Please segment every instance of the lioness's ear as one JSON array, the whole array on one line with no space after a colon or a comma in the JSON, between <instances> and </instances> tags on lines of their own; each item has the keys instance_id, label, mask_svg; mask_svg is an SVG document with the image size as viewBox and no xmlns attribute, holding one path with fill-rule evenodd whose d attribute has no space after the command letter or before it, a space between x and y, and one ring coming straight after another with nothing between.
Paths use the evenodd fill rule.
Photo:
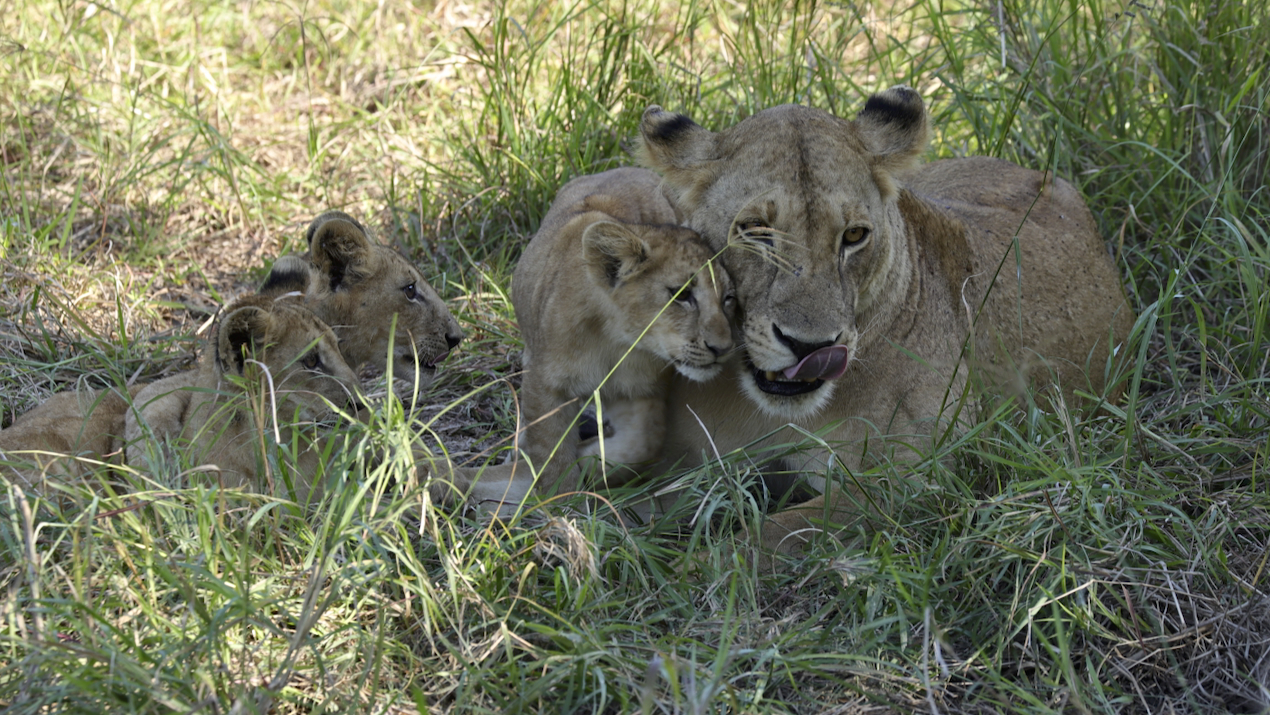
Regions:
<instances>
[{"instance_id":1,"label":"lioness's ear","mask_svg":"<svg viewBox=\"0 0 1270 715\"><path fill-rule=\"evenodd\" d=\"M217 342L217 356L222 372L240 374L244 371L246 356L252 353L258 345L262 345L266 340L272 325L272 314L258 305L247 305L240 307L231 306L229 311L221 320Z\"/></svg>"},{"instance_id":2,"label":"lioness's ear","mask_svg":"<svg viewBox=\"0 0 1270 715\"><path fill-rule=\"evenodd\" d=\"M641 141L636 150L636 158L639 163L662 174L665 180L665 186L676 208L691 210L697 202L700 189L712 180L716 157L716 135L700 126L686 115L668 112L656 105L646 108L640 124Z\"/></svg>"},{"instance_id":3,"label":"lioness's ear","mask_svg":"<svg viewBox=\"0 0 1270 715\"><path fill-rule=\"evenodd\" d=\"M351 270L367 259L371 251L369 238L360 223L340 212L329 212L318 217L309 227L308 236L313 265L328 279L330 290L336 290L348 279Z\"/></svg>"},{"instance_id":4,"label":"lioness's ear","mask_svg":"<svg viewBox=\"0 0 1270 715\"><path fill-rule=\"evenodd\" d=\"M269 274L258 290L258 294L276 297L287 293L298 292L302 293L308 290L309 266L307 261L298 255L286 255L277 259L272 266Z\"/></svg>"},{"instance_id":5,"label":"lioness's ear","mask_svg":"<svg viewBox=\"0 0 1270 715\"><path fill-rule=\"evenodd\" d=\"M584 261L591 279L596 285L611 289L627 278L648 258L649 248L641 238L629 226L611 221L600 221L588 226L582 237Z\"/></svg>"},{"instance_id":6,"label":"lioness's ear","mask_svg":"<svg viewBox=\"0 0 1270 715\"><path fill-rule=\"evenodd\" d=\"M869 97L864 108L858 115L855 123L861 137L875 156L875 165L890 172L897 172L912 166L926 147L929 137L928 119L921 96L909 87L900 85L888 89Z\"/></svg>"}]
</instances>

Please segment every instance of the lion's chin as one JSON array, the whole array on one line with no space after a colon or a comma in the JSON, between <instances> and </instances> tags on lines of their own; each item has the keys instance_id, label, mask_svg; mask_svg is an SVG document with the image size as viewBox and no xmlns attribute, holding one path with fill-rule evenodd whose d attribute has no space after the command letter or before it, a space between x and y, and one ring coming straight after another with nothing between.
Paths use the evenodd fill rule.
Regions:
<instances>
[{"instance_id":1,"label":"lion's chin","mask_svg":"<svg viewBox=\"0 0 1270 715\"><path fill-rule=\"evenodd\" d=\"M739 371L742 392L764 412L772 416L788 420L796 420L814 416L828 403L833 392L832 381L821 380L801 381L771 380L763 372L747 364L746 369Z\"/></svg>"},{"instance_id":2,"label":"lion's chin","mask_svg":"<svg viewBox=\"0 0 1270 715\"><path fill-rule=\"evenodd\" d=\"M673 365L679 373L688 379L697 382L706 382L711 380L718 376L722 371L722 365L717 363L708 367L704 367L677 362Z\"/></svg>"},{"instance_id":3,"label":"lion's chin","mask_svg":"<svg viewBox=\"0 0 1270 715\"><path fill-rule=\"evenodd\" d=\"M421 391L429 387L435 379L438 369L422 363L416 363L412 354L405 357L399 357L394 361L393 380L403 380L417 385L417 389Z\"/></svg>"}]
</instances>

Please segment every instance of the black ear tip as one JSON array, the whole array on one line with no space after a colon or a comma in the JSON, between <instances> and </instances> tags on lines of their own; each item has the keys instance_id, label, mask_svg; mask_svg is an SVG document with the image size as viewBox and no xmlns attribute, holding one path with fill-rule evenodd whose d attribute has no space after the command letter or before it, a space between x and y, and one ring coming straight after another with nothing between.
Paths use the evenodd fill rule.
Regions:
<instances>
[{"instance_id":1,"label":"black ear tip","mask_svg":"<svg viewBox=\"0 0 1270 715\"><path fill-rule=\"evenodd\" d=\"M906 127L921 123L925 117L925 107L920 95L910 87L900 85L885 90L869 97L858 117L882 123L893 123Z\"/></svg>"},{"instance_id":2,"label":"black ear tip","mask_svg":"<svg viewBox=\"0 0 1270 715\"><path fill-rule=\"evenodd\" d=\"M689 116L663 111L659 106L653 105L645 111L641 125L641 131L646 138L652 141L664 143L672 143L682 135L698 126Z\"/></svg>"},{"instance_id":3,"label":"black ear tip","mask_svg":"<svg viewBox=\"0 0 1270 715\"><path fill-rule=\"evenodd\" d=\"M276 260L269 273L257 292L266 295L279 295L290 292L305 292L308 286L308 273L307 268L304 264L290 256L285 256Z\"/></svg>"}]
</instances>

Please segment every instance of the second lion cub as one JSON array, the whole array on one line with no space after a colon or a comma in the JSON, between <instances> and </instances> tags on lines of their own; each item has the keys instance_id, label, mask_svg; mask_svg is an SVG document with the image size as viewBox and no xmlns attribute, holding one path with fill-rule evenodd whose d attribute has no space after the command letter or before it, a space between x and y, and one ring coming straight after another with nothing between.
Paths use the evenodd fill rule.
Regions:
<instances>
[{"instance_id":1,"label":"second lion cub","mask_svg":"<svg viewBox=\"0 0 1270 715\"><path fill-rule=\"evenodd\" d=\"M356 407L357 377L342 356L335 334L297 298L248 295L231 302L220 319L196 370L150 383L135 396L136 403L146 405L145 420L128 419L125 429L126 458L130 467L148 466L154 448L181 449L190 464L215 463L220 469L222 485L264 490L262 444L268 421L275 420L280 445L298 440L305 448L297 455L295 497L303 502L319 479L318 433L297 435L336 418L339 407ZM147 431L159 440L157 446L147 439Z\"/></svg>"},{"instance_id":2,"label":"second lion cub","mask_svg":"<svg viewBox=\"0 0 1270 715\"><path fill-rule=\"evenodd\" d=\"M692 380L703 381L716 376L733 345L728 313L733 303L731 281L707 244L696 232L676 225L675 211L661 190L659 177L647 169L623 168L574 179L563 187L520 260L513 276L512 299L525 344L522 406L526 427L518 445L538 473L538 489L576 489L577 471L571 467L580 454L575 420L587 399L598 387L601 412L621 415L618 436L605 442L605 457L612 462L639 463L658 456L664 432L664 402L671 367Z\"/></svg>"}]
</instances>

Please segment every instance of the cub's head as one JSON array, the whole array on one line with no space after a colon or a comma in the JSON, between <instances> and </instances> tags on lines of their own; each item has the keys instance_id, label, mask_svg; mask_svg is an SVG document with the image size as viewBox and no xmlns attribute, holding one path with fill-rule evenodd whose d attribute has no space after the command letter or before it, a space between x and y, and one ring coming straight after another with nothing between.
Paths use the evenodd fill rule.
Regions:
<instances>
[{"instance_id":1,"label":"cub's head","mask_svg":"<svg viewBox=\"0 0 1270 715\"><path fill-rule=\"evenodd\" d=\"M583 253L590 279L608 294L615 308L610 328L619 331L624 342L639 342L640 347L672 363L679 372L692 380L705 381L715 376L722 370L722 360L734 346L728 316L733 299L731 282L724 268L711 260L714 253L696 232L678 226L625 224L604 220L589 225L582 235Z\"/></svg>"},{"instance_id":2,"label":"cub's head","mask_svg":"<svg viewBox=\"0 0 1270 715\"><path fill-rule=\"evenodd\" d=\"M262 377L266 367L278 400L279 414L289 419L294 413L302 420L322 421L334 416L332 405L341 407L355 404L357 377L342 356L337 338L331 330L297 299L254 295L241 298L228 305L219 323L215 340L217 367L221 374L242 377L250 383Z\"/></svg>"},{"instance_id":3,"label":"cub's head","mask_svg":"<svg viewBox=\"0 0 1270 715\"><path fill-rule=\"evenodd\" d=\"M302 292L306 305L334 329L347 362L357 368L366 362L386 369L393 320L397 321L391 354L394 377L411 381L417 378L421 387L426 387L435 378L436 368L462 340L463 332L444 303L413 265L392 248L372 242L361 224L343 212L331 211L318 216L307 229L309 252L306 256L285 256L277 260L261 288L260 294L277 296L292 292Z\"/></svg>"},{"instance_id":4,"label":"cub's head","mask_svg":"<svg viewBox=\"0 0 1270 715\"><path fill-rule=\"evenodd\" d=\"M869 98L855 121L842 120L819 110L790 104L762 111L719 133L709 132L685 116L650 107L642 117L640 157L644 164L661 172L686 222L719 250L735 285L746 359L741 378L744 391L762 409L781 418L807 417L827 404L836 379L847 373L861 340L878 339L881 329L870 330L870 319L905 298L909 261L894 175L912 165L927 144L927 117L920 95L906 87L894 87Z\"/></svg>"}]
</instances>

